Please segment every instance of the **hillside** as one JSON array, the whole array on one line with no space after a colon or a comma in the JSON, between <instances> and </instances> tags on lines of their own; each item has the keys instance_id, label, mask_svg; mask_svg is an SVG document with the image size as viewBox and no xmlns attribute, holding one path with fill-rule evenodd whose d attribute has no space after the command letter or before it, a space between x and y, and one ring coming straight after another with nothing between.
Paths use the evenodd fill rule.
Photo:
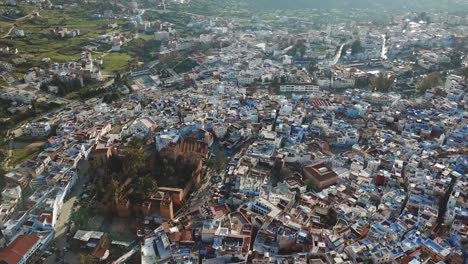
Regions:
<instances>
[{"instance_id":1,"label":"hillside","mask_svg":"<svg viewBox=\"0 0 468 264\"><path fill-rule=\"evenodd\" d=\"M351 8L365 9L377 11L383 9L406 12L409 11L428 11L435 10L439 11L458 12L464 11L467 12L468 8L468 1L464 0L391 0L393 1L385 0L317 0L192 0L190 5L195 9L209 13L215 10L227 12L245 11L250 13L268 11L281 9L282 10L320 9L337 9L345 11Z\"/></svg>"}]
</instances>

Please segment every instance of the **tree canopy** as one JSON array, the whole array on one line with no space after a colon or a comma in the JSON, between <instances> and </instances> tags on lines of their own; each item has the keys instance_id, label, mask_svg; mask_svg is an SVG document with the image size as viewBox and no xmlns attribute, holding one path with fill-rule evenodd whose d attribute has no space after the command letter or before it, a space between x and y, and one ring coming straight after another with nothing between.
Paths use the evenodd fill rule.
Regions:
<instances>
[{"instance_id":1,"label":"tree canopy","mask_svg":"<svg viewBox=\"0 0 468 264\"><path fill-rule=\"evenodd\" d=\"M354 55L360 53L362 53L364 51L364 47L363 49L362 44L360 40L355 40L351 45L351 54Z\"/></svg>"},{"instance_id":2,"label":"tree canopy","mask_svg":"<svg viewBox=\"0 0 468 264\"><path fill-rule=\"evenodd\" d=\"M417 89L421 92L425 92L430 89L435 87L441 84L442 80L442 76L438 72L434 72L429 74L420 81L417 85Z\"/></svg>"},{"instance_id":3,"label":"tree canopy","mask_svg":"<svg viewBox=\"0 0 468 264\"><path fill-rule=\"evenodd\" d=\"M145 152L143 142L137 138L132 138L122 150L119 155L112 155L107 163L108 177L99 178L96 184L99 196L108 203L114 205L124 202L129 201L135 204L140 204L148 196L156 191L158 187L156 176L152 174L148 166L151 161L148 154Z\"/></svg>"},{"instance_id":4,"label":"tree canopy","mask_svg":"<svg viewBox=\"0 0 468 264\"><path fill-rule=\"evenodd\" d=\"M317 64L318 64L316 59L312 59L309 63L307 67L307 71L308 69L309 73L311 73L315 72L319 70L319 68Z\"/></svg>"},{"instance_id":5,"label":"tree canopy","mask_svg":"<svg viewBox=\"0 0 468 264\"><path fill-rule=\"evenodd\" d=\"M372 76L369 81L370 81L370 87L371 87L373 91L386 92L388 92L394 82L394 79L395 78L386 76L384 73L380 72L377 76Z\"/></svg>"},{"instance_id":6,"label":"tree canopy","mask_svg":"<svg viewBox=\"0 0 468 264\"><path fill-rule=\"evenodd\" d=\"M297 57L303 58L305 54L306 50L306 47L303 40L298 40L288 52L288 55L292 56Z\"/></svg>"},{"instance_id":7,"label":"tree canopy","mask_svg":"<svg viewBox=\"0 0 468 264\"><path fill-rule=\"evenodd\" d=\"M465 81L468 80L468 67L466 67L462 69L462 76L464 77Z\"/></svg>"}]
</instances>

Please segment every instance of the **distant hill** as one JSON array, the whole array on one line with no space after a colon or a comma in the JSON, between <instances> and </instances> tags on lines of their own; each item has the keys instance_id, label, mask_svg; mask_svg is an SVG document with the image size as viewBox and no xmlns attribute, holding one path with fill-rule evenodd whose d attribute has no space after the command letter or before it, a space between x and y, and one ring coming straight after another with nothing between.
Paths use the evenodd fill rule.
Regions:
<instances>
[{"instance_id":1,"label":"distant hill","mask_svg":"<svg viewBox=\"0 0 468 264\"><path fill-rule=\"evenodd\" d=\"M266 7L270 7L276 9L282 9L313 8L319 8L330 9L334 8L338 9L349 8L372 8L385 7L389 9L401 9L405 8L412 9L440 8L445 9L452 9L457 10L456 6L467 5L468 1L458 0L460 1L454 0L241 0L239 1L249 2L259 8Z\"/></svg>"},{"instance_id":2,"label":"distant hill","mask_svg":"<svg viewBox=\"0 0 468 264\"><path fill-rule=\"evenodd\" d=\"M392 10L409 11L429 11L434 10L455 12L464 10L464 12L468 12L468 0L192 0L192 3L207 4L207 9L211 6L226 7L237 6L246 8L252 11L257 10L262 11L282 9L330 9L347 9L351 8L368 9L376 9L383 8Z\"/></svg>"}]
</instances>

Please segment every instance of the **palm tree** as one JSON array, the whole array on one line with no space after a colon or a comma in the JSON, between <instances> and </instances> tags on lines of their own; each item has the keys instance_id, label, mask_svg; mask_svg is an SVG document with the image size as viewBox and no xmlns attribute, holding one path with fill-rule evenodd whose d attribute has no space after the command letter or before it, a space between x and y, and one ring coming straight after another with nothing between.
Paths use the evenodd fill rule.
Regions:
<instances>
[{"instance_id":1,"label":"palm tree","mask_svg":"<svg viewBox=\"0 0 468 264\"><path fill-rule=\"evenodd\" d=\"M111 184L113 190L112 195L113 193L113 201L115 205L117 205L128 200L128 196L133 192L133 188L129 187L132 182L132 178L128 178L125 182L121 183L116 180L113 180Z\"/></svg>"}]
</instances>

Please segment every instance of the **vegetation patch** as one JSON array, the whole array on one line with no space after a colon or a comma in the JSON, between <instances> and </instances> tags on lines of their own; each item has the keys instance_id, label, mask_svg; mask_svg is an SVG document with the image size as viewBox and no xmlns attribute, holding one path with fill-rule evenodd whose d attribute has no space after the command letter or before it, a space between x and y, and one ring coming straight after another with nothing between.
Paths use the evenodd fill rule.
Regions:
<instances>
[{"instance_id":1,"label":"vegetation patch","mask_svg":"<svg viewBox=\"0 0 468 264\"><path fill-rule=\"evenodd\" d=\"M38 154L42 148L38 147L27 147L25 148L13 149L12 151L12 155L10 160L10 164L11 166L15 166L27 160L32 158Z\"/></svg>"},{"instance_id":2,"label":"vegetation patch","mask_svg":"<svg viewBox=\"0 0 468 264\"><path fill-rule=\"evenodd\" d=\"M190 71L194 68L199 65L197 62L189 58L186 58L186 59L177 64L173 69L176 73L182 73Z\"/></svg>"},{"instance_id":3,"label":"vegetation patch","mask_svg":"<svg viewBox=\"0 0 468 264\"><path fill-rule=\"evenodd\" d=\"M112 52L103 58L103 70L110 73L115 72L120 72L127 71L132 60L132 57L128 54L121 52Z\"/></svg>"},{"instance_id":4,"label":"vegetation patch","mask_svg":"<svg viewBox=\"0 0 468 264\"><path fill-rule=\"evenodd\" d=\"M149 39L143 38L139 37L141 38L134 39L123 48L123 52L128 53L131 57L136 57L140 60L146 62L153 60L156 56L157 52L159 52L160 48L161 42L153 39Z\"/></svg>"},{"instance_id":5,"label":"vegetation patch","mask_svg":"<svg viewBox=\"0 0 468 264\"><path fill-rule=\"evenodd\" d=\"M71 219L74 223L78 229L83 229L87 227L89 219L90 219L94 216L96 212L91 208L87 207L79 207L78 209L71 214Z\"/></svg>"}]
</instances>

